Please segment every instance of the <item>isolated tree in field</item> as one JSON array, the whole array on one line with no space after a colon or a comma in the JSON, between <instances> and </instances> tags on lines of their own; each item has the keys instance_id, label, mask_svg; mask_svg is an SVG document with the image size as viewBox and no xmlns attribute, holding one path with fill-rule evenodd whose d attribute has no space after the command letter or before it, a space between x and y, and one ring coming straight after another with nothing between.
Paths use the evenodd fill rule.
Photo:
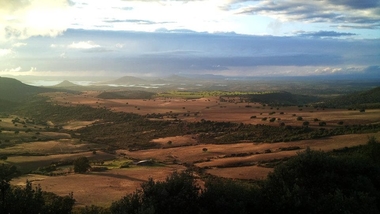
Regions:
<instances>
[{"instance_id":1,"label":"isolated tree in field","mask_svg":"<svg viewBox=\"0 0 380 214\"><path fill-rule=\"evenodd\" d=\"M74 161L74 172L79 173L84 173L88 171L91 167L89 161L87 157L80 157Z\"/></svg>"}]
</instances>

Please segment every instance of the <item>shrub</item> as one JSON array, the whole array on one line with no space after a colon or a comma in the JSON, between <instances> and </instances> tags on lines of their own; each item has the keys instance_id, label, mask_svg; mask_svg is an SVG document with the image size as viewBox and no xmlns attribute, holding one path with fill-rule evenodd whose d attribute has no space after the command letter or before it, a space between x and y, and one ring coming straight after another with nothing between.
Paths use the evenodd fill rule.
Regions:
<instances>
[{"instance_id":1,"label":"shrub","mask_svg":"<svg viewBox=\"0 0 380 214\"><path fill-rule=\"evenodd\" d=\"M88 157L80 157L74 161L74 172L79 173L84 173L88 171L91 167L88 159L86 158Z\"/></svg>"},{"instance_id":2,"label":"shrub","mask_svg":"<svg viewBox=\"0 0 380 214\"><path fill-rule=\"evenodd\" d=\"M178 173L176 172L167 177L165 181L155 181L150 177L148 181L141 184L141 189L133 193L126 196L122 199L113 203L110 208L112 213L128 213L132 214L143 213L154 213L158 214L175 213L181 213L186 214L199 213L198 200L200 187L196 185L194 177L188 172Z\"/></svg>"}]
</instances>

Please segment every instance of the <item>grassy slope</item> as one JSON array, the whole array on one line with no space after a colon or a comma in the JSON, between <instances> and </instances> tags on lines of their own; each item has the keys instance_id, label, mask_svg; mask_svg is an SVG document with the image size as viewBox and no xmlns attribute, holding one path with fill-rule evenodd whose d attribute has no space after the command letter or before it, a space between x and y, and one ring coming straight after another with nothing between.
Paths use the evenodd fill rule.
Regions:
<instances>
[{"instance_id":1,"label":"grassy slope","mask_svg":"<svg viewBox=\"0 0 380 214\"><path fill-rule=\"evenodd\" d=\"M55 89L41 88L42 87L31 86L23 83L15 79L10 78L0 77L0 98L1 100L5 100L13 102L20 102L40 93L47 92L56 91Z\"/></svg>"}]
</instances>

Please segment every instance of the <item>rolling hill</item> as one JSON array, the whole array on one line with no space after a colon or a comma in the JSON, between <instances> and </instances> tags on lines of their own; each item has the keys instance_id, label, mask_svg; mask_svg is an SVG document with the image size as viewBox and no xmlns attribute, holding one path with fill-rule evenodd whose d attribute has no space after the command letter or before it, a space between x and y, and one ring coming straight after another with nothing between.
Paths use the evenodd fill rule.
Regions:
<instances>
[{"instance_id":1,"label":"rolling hill","mask_svg":"<svg viewBox=\"0 0 380 214\"><path fill-rule=\"evenodd\" d=\"M272 105L300 105L307 104L315 102L316 102L320 99L318 97L306 95L300 95L287 92L283 91L278 91L280 92L275 92L259 94L251 94L246 96L249 101L251 102L255 102L264 103Z\"/></svg>"},{"instance_id":2,"label":"rolling hill","mask_svg":"<svg viewBox=\"0 0 380 214\"><path fill-rule=\"evenodd\" d=\"M75 84L67 80L65 80L60 83L56 85L52 86L52 88L56 88L68 90L75 91L83 91L89 88L87 87Z\"/></svg>"},{"instance_id":3,"label":"rolling hill","mask_svg":"<svg viewBox=\"0 0 380 214\"><path fill-rule=\"evenodd\" d=\"M372 106L375 105L380 106L380 87L377 87L370 90L354 93L346 95L339 96L328 100L323 103L323 104L327 106L340 107L353 107L355 108Z\"/></svg>"},{"instance_id":4,"label":"rolling hill","mask_svg":"<svg viewBox=\"0 0 380 214\"><path fill-rule=\"evenodd\" d=\"M21 102L31 97L40 93L56 91L58 91L58 90L50 88L44 88L25 84L18 80L12 78L0 77L0 100L15 102Z\"/></svg>"}]
</instances>

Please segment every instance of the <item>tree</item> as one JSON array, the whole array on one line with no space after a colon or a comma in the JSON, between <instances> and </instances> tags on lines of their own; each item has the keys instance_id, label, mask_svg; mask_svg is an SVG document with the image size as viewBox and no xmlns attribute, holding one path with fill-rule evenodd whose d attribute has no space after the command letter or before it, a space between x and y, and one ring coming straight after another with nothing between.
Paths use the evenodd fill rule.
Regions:
<instances>
[{"instance_id":1,"label":"tree","mask_svg":"<svg viewBox=\"0 0 380 214\"><path fill-rule=\"evenodd\" d=\"M378 179L380 175L379 167L371 164L363 159L342 159L333 157L323 152L308 149L304 152L300 153L296 157L292 158L285 163L276 167L273 173L269 174L267 180L264 182L261 194L262 200L261 204L265 207L266 213L379 213L377 199L380 188Z\"/></svg>"},{"instance_id":2,"label":"tree","mask_svg":"<svg viewBox=\"0 0 380 214\"><path fill-rule=\"evenodd\" d=\"M199 213L198 200L200 188L195 183L194 177L188 172L178 173L176 172L167 177L165 181L161 182L159 181L155 181L151 178L146 182L141 185L142 189L126 196L122 199L112 204L110 208L112 213L154 213L158 214L163 213L163 214L172 213L181 213L186 214Z\"/></svg>"},{"instance_id":3,"label":"tree","mask_svg":"<svg viewBox=\"0 0 380 214\"><path fill-rule=\"evenodd\" d=\"M244 183L227 179L217 178L211 178L206 180L205 187L201 194L199 202L201 211L201 213L217 213L221 214L236 213L252 213L252 211L257 209L260 205L256 203L258 198L257 191L254 187L246 183Z\"/></svg>"},{"instance_id":4,"label":"tree","mask_svg":"<svg viewBox=\"0 0 380 214\"><path fill-rule=\"evenodd\" d=\"M0 188L2 200L3 202L5 199L6 193L10 187L9 181L14 177L16 177L19 173L15 165L3 164L0 167Z\"/></svg>"},{"instance_id":5,"label":"tree","mask_svg":"<svg viewBox=\"0 0 380 214\"><path fill-rule=\"evenodd\" d=\"M77 158L74 162L74 172L79 173L84 173L88 171L91 167L89 161L87 157L81 157Z\"/></svg>"}]
</instances>

